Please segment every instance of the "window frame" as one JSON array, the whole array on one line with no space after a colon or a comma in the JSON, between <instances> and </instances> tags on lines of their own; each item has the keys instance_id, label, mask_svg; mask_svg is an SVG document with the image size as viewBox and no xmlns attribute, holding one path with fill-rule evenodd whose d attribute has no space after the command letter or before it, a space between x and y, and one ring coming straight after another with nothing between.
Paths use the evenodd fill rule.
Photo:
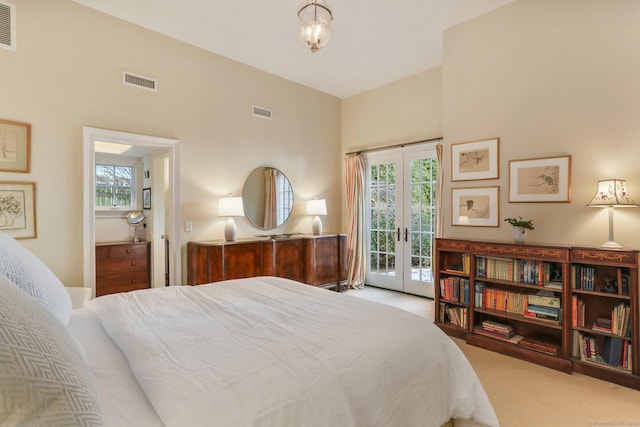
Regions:
<instances>
[{"instance_id":1,"label":"window frame","mask_svg":"<svg viewBox=\"0 0 640 427\"><path fill-rule=\"evenodd\" d=\"M115 212L119 214L123 212L139 209L140 199L139 194L139 183L142 182L141 175L141 159L136 157L131 157L112 155L100 153L96 153L93 173L94 175L94 191L93 202L95 211L100 213ZM96 192L97 186L96 167L100 165L132 167L131 189L132 193L130 206L98 206L96 203Z\"/></svg>"}]
</instances>

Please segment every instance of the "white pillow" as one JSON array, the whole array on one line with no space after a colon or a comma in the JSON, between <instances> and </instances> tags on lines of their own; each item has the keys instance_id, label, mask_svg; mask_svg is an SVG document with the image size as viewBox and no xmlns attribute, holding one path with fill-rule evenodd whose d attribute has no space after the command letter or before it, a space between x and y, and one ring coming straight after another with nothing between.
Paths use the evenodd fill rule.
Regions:
<instances>
[{"instance_id":1,"label":"white pillow","mask_svg":"<svg viewBox=\"0 0 640 427\"><path fill-rule=\"evenodd\" d=\"M92 374L70 333L49 311L0 275L0 426L103 426Z\"/></svg>"},{"instance_id":2,"label":"white pillow","mask_svg":"<svg viewBox=\"0 0 640 427\"><path fill-rule=\"evenodd\" d=\"M66 326L70 318L72 307L70 296L60 281L50 269L40 260L28 251L10 235L0 231L0 274L7 278L46 307Z\"/></svg>"}]
</instances>

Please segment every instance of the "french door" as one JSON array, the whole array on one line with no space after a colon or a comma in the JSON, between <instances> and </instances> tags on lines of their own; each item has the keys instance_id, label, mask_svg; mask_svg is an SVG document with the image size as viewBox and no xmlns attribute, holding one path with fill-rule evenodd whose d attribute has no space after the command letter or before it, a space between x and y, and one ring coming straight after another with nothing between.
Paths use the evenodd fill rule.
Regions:
<instances>
[{"instance_id":1,"label":"french door","mask_svg":"<svg viewBox=\"0 0 640 427\"><path fill-rule=\"evenodd\" d=\"M435 229L437 161L435 144L430 144L368 153L365 155L366 175L365 195L367 214L367 256L368 260L365 282L370 285L433 298L434 292L432 269L432 247Z\"/></svg>"}]
</instances>

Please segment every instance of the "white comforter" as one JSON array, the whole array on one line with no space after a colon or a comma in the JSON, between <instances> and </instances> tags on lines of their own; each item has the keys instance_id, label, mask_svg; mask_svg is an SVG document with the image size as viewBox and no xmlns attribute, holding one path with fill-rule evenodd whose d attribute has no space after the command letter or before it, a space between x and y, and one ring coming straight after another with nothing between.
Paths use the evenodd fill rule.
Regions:
<instances>
[{"instance_id":1,"label":"white comforter","mask_svg":"<svg viewBox=\"0 0 640 427\"><path fill-rule=\"evenodd\" d=\"M391 307L273 277L259 277L191 287L172 287L111 295L95 299L88 306L99 315L104 328L124 353L136 378L158 415L166 426L270 426L274 427L333 426L439 426L451 417L461 421L455 425L498 425L494 412L474 372L457 346L432 323L416 315Z\"/></svg>"}]
</instances>

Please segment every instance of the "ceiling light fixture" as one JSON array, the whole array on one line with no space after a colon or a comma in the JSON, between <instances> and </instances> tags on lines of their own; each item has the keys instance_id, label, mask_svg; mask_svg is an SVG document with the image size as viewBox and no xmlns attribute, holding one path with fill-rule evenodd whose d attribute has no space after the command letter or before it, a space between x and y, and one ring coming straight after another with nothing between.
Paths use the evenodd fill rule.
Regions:
<instances>
[{"instance_id":1,"label":"ceiling light fixture","mask_svg":"<svg viewBox=\"0 0 640 427\"><path fill-rule=\"evenodd\" d=\"M331 34L329 26L333 18L331 10L322 0L311 0L301 7L298 12L298 16L300 21L300 37L302 42L314 53L327 44Z\"/></svg>"}]
</instances>

